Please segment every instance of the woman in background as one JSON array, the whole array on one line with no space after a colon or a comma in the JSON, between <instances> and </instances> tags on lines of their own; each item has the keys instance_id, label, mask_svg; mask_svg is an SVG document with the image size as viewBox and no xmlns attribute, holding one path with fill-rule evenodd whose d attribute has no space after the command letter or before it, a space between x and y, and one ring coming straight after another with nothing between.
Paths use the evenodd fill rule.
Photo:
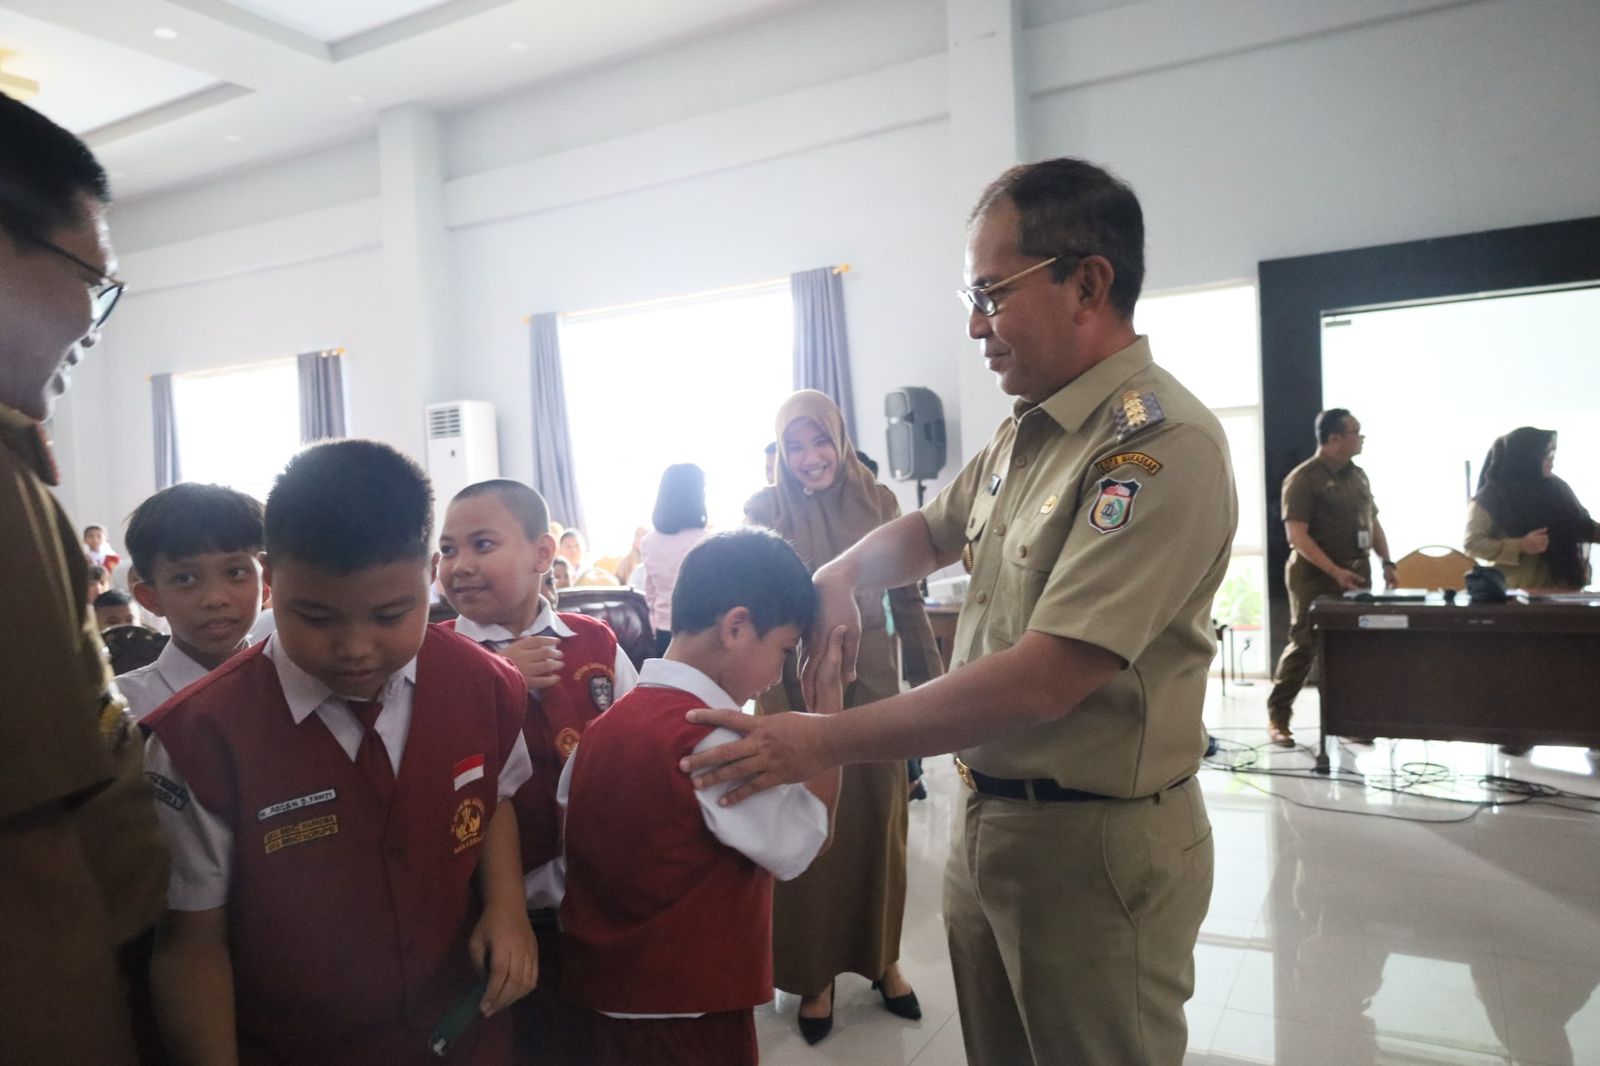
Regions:
<instances>
[{"instance_id":1,"label":"woman in background","mask_svg":"<svg viewBox=\"0 0 1600 1066\"><path fill-rule=\"evenodd\" d=\"M1568 484L1553 473L1557 433L1523 426L1497 439L1488 453L1478 483L1478 492L1469 506L1465 543L1466 552L1504 572L1510 588L1580 590L1588 584L1590 577L1586 544L1600 539L1600 527L1581 504Z\"/></svg>"},{"instance_id":2,"label":"woman in background","mask_svg":"<svg viewBox=\"0 0 1600 1066\"><path fill-rule=\"evenodd\" d=\"M808 1043L815 1044L832 1030L834 980L839 973L855 972L871 980L889 1011L906 1018L920 1018L919 1002L897 966L906 887L907 787L904 762L845 766L832 845L803 875L774 886L774 968L776 987L801 996L799 1027ZM775 482L746 502L746 521L775 530L792 544L813 572L901 513L894 495L864 467L847 435L839 407L823 393L807 390L795 393L781 406L776 421L779 457ZM862 618L856 680L844 692L844 706L850 709L900 692L900 669L881 594L857 599ZM889 591L889 604L911 682L918 685L942 673L942 665L918 589L910 586ZM782 682L758 698L760 714L805 708L791 657Z\"/></svg>"},{"instance_id":3,"label":"woman in background","mask_svg":"<svg viewBox=\"0 0 1600 1066\"><path fill-rule=\"evenodd\" d=\"M645 534L639 545L645 576L645 593L656 638L656 654L663 657L671 638L671 603L679 569L686 554L708 534L704 471L695 464L673 464L662 474L652 518L653 529Z\"/></svg>"}]
</instances>

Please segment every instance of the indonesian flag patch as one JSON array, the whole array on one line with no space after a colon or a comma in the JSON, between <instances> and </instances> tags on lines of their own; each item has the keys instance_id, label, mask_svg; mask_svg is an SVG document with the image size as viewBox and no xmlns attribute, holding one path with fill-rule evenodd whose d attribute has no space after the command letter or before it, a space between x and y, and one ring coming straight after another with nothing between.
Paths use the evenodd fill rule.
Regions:
<instances>
[{"instance_id":1,"label":"indonesian flag patch","mask_svg":"<svg viewBox=\"0 0 1600 1066\"><path fill-rule=\"evenodd\" d=\"M457 762L454 767L453 778L454 789L458 791L466 785L481 779L485 776L485 757L482 753L469 756Z\"/></svg>"}]
</instances>

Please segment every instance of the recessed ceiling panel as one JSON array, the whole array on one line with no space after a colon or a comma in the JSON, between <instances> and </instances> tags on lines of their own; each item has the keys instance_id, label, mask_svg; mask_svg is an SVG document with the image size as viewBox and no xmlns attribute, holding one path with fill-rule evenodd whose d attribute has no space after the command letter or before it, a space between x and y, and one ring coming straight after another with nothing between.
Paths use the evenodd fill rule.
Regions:
<instances>
[{"instance_id":1,"label":"recessed ceiling panel","mask_svg":"<svg viewBox=\"0 0 1600 1066\"><path fill-rule=\"evenodd\" d=\"M339 0L331 4L326 0L224 0L231 5L308 36L327 42L343 40L427 10L448 5L448 0Z\"/></svg>"},{"instance_id":2,"label":"recessed ceiling panel","mask_svg":"<svg viewBox=\"0 0 1600 1066\"><path fill-rule=\"evenodd\" d=\"M59 124L79 134L99 128L220 84L213 76L94 37L0 9L0 53L12 53L0 59L0 70L39 83L39 93L27 102Z\"/></svg>"}]
</instances>

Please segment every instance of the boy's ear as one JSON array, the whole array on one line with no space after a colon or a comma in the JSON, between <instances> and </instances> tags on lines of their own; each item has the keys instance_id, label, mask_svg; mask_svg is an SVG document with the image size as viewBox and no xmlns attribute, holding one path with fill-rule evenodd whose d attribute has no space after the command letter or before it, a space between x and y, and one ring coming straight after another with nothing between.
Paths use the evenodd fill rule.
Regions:
<instances>
[{"instance_id":1,"label":"boy's ear","mask_svg":"<svg viewBox=\"0 0 1600 1066\"><path fill-rule=\"evenodd\" d=\"M270 560L267 552L263 551L257 554L257 559L260 564L262 572L263 596L263 609L267 606L270 596L270 589L272 581L272 573Z\"/></svg>"},{"instance_id":2,"label":"boy's ear","mask_svg":"<svg viewBox=\"0 0 1600 1066\"><path fill-rule=\"evenodd\" d=\"M548 532L539 536L535 542L535 570L539 573L546 573L552 569L558 546L556 538Z\"/></svg>"},{"instance_id":3,"label":"boy's ear","mask_svg":"<svg viewBox=\"0 0 1600 1066\"><path fill-rule=\"evenodd\" d=\"M438 577L438 570L441 557L441 552L435 551L432 555L430 560L428 581L427 583L430 588L436 585Z\"/></svg>"},{"instance_id":4,"label":"boy's ear","mask_svg":"<svg viewBox=\"0 0 1600 1066\"><path fill-rule=\"evenodd\" d=\"M141 607L159 617L165 617L158 591L142 579L133 583L130 588L131 594Z\"/></svg>"},{"instance_id":5,"label":"boy's ear","mask_svg":"<svg viewBox=\"0 0 1600 1066\"><path fill-rule=\"evenodd\" d=\"M718 633L723 646L730 649L736 647L755 631L748 608L737 606L725 612L717 621Z\"/></svg>"}]
</instances>

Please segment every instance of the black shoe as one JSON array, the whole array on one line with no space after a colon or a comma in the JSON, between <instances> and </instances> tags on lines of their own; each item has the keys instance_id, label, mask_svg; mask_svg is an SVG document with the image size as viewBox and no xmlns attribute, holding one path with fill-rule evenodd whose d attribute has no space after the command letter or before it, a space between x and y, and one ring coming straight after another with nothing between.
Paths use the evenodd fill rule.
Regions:
<instances>
[{"instance_id":1,"label":"black shoe","mask_svg":"<svg viewBox=\"0 0 1600 1066\"><path fill-rule=\"evenodd\" d=\"M922 1016L919 1002L914 991L898 996L890 997L882 980L872 982L872 988L880 993L885 1009L896 1016L910 1020L920 1020Z\"/></svg>"},{"instance_id":2,"label":"black shoe","mask_svg":"<svg viewBox=\"0 0 1600 1066\"><path fill-rule=\"evenodd\" d=\"M924 785L921 780L914 782L909 791L908 798L909 801L925 800L929 797Z\"/></svg>"},{"instance_id":3,"label":"black shoe","mask_svg":"<svg viewBox=\"0 0 1600 1066\"><path fill-rule=\"evenodd\" d=\"M833 1017L835 982L830 982L830 1009L826 1016L818 1018L799 1015L797 1020L800 1033L809 1045L814 1046L829 1035L833 1027Z\"/></svg>"},{"instance_id":4,"label":"black shoe","mask_svg":"<svg viewBox=\"0 0 1600 1066\"><path fill-rule=\"evenodd\" d=\"M1509 756L1522 756L1527 754L1531 749L1533 745L1500 745L1498 749L1500 753Z\"/></svg>"}]
</instances>

